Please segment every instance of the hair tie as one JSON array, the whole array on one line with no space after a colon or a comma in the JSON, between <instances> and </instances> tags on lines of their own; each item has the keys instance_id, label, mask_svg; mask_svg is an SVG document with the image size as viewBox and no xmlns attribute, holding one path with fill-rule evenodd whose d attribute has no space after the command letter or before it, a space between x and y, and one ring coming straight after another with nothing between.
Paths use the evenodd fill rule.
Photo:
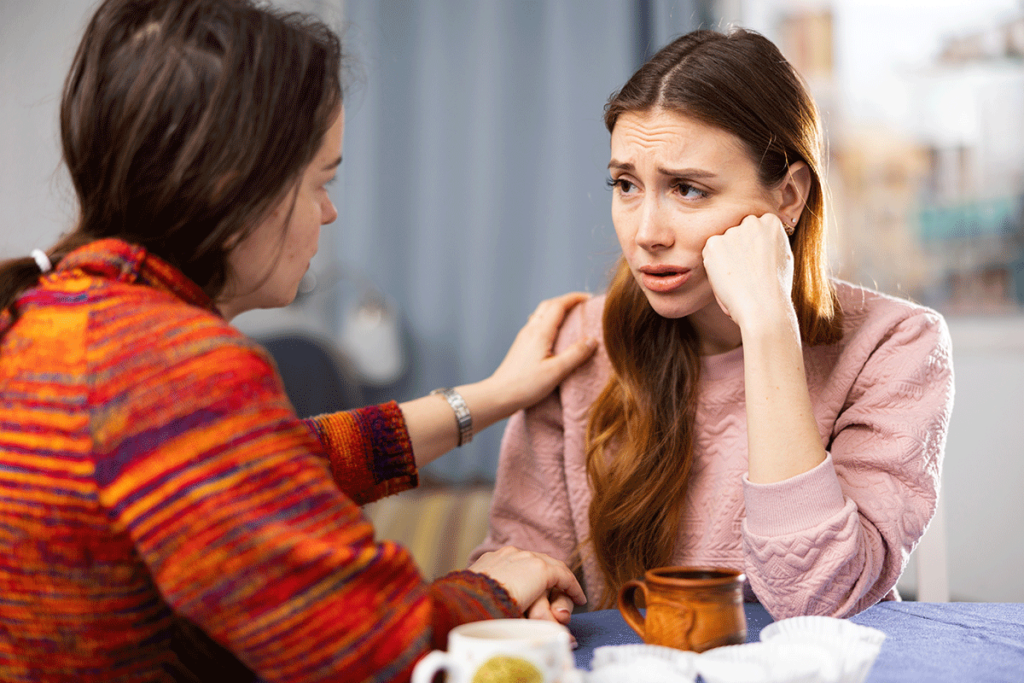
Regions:
<instances>
[{"instance_id":1,"label":"hair tie","mask_svg":"<svg viewBox=\"0 0 1024 683\"><path fill-rule=\"evenodd\" d=\"M44 274L52 270L52 264L45 252L39 249L34 249L29 253L35 261L42 274Z\"/></svg>"}]
</instances>

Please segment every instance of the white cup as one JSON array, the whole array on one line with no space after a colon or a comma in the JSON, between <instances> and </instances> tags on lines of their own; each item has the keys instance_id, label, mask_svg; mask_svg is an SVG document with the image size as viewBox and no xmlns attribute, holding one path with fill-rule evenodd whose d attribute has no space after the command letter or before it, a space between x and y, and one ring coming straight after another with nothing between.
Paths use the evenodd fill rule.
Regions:
<instances>
[{"instance_id":1,"label":"white cup","mask_svg":"<svg viewBox=\"0 0 1024 683\"><path fill-rule=\"evenodd\" d=\"M503 683L507 681L521 681L525 683L568 683L577 681L568 628L554 622L524 619L497 619L463 624L451 630L448 637L448 652L432 651L415 666L411 683L430 683L437 672L447 671L447 683Z\"/></svg>"}]
</instances>

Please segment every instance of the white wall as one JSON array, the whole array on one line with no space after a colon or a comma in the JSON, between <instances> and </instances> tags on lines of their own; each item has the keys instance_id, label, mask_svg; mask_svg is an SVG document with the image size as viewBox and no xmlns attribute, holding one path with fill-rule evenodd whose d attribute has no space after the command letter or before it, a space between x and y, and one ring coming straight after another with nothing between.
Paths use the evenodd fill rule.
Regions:
<instances>
[{"instance_id":1,"label":"white wall","mask_svg":"<svg viewBox=\"0 0 1024 683\"><path fill-rule=\"evenodd\" d=\"M79 40L97 0L0 0L0 208L0 259L27 254L34 247L46 248L73 225L75 210L73 190L60 164L59 108L62 86ZM322 11L327 0L281 0L282 7Z\"/></svg>"},{"instance_id":2,"label":"white wall","mask_svg":"<svg viewBox=\"0 0 1024 683\"><path fill-rule=\"evenodd\" d=\"M0 258L27 254L34 247L49 247L74 219L74 205L70 187L60 170L58 110L62 83L92 4L91 0L0 0L0 208Z\"/></svg>"}]
</instances>

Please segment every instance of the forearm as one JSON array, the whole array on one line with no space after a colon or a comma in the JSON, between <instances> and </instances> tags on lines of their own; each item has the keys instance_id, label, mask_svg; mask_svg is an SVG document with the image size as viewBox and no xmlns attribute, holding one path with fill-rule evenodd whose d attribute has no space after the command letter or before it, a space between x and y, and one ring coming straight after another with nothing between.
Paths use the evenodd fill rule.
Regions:
<instances>
[{"instance_id":1,"label":"forearm","mask_svg":"<svg viewBox=\"0 0 1024 683\"><path fill-rule=\"evenodd\" d=\"M760 323L743 331L745 387L748 435L748 477L751 482L764 484L782 481L812 469L825 460L825 453L815 420L806 378L801 341L795 315L761 316Z\"/></svg>"},{"instance_id":2,"label":"forearm","mask_svg":"<svg viewBox=\"0 0 1024 683\"><path fill-rule=\"evenodd\" d=\"M410 438L417 467L421 468L457 446L459 435L458 424L452 408L442 395L430 395L400 404ZM465 401L471 413L473 432L477 433L515 412L519 408L490 379L454 387Z\"/></svg>"}]
</instances>

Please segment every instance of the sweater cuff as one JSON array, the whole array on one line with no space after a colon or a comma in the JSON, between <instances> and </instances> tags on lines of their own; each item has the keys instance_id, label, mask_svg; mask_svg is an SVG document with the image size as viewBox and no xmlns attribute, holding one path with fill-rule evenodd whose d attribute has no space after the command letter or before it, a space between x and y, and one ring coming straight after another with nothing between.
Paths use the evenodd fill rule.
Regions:
<instances>
[{"instance_id":1,"label":"sweater cuff","mask_svg":"<svg viewBox=\"0 0 1024 683\"><path fill-rule=\"evenodd\" d=\"M841 512L845 506L845 498L833 465L831 454L826 452L826 459L815 468L786 480L769 484L756 484L749 481L746 474L743 478L747 530L754 535L768 537L782 536L797 533L817 526Z\"/></svg>"},{"instance_id":2,"label":"sweater cuff","mask_svg":"<svg viewBox=\"0 0 1024 683\"><path fill-rule=\"evenodd\" d=\"M469 570L461 570L449 573L432 583L430 588L435 604L432 636L434 649L444 650L447 646L447 637L451 629L460 624L487 619L502 618L521 618L523 613L507 591L502 585L487 575Z\"/></svg>"},{"instance_id":3,"label":"sweater cuff","mask_svg":"<svg viewBox=\"0 0 1024 683\"><path fill-rule=\"evenodd\" d=\"M347 495L361 505L416 487L418 483L418 472L403 415L397 403L391 402L377 406L370 406L356 410L317 416L306 421L327 452L334 479Z\"/></svg>"}]
</instances>

